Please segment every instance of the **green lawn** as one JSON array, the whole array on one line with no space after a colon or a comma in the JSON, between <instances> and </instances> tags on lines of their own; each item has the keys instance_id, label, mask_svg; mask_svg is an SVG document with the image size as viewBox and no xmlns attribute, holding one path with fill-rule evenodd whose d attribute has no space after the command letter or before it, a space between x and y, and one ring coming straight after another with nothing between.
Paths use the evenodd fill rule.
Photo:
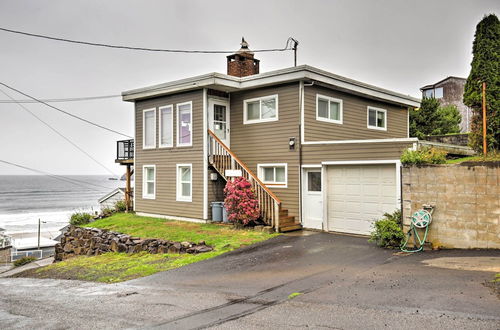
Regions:
<instances>
[{"instance_id":1,"label":"green lawn","mask_svg":"<svg viewBox=\"0 0 500 330\"><path fill-rule=\"evenodd\" d=\"M487 157L481 156L471 156L460 158L447 160L446 163L449 164L455 164L465 162L471 162L492 161L500 161L500 154L497 153L493 153L486 156Z\"/></svg>"},{"instance_id":2,"label":"green lawn","mask_svg":"<svg viewBox=\"0 0 500 330\"><path fill-rule=\"evenodd\" d=\"M115 253L107 253L102 255L89 257L83 256L76 257L31 271L25 276L33 276L41 278L57 278L86 280L110 283L118 282L153 274L157 272L177 268L192 263L211 258L234 249L266 240L277 235L248 230L234 230L232 226L211 224L202 224L167 220L149 217L142 217L131 214L120 213L94 222L88 226L111 230L143 238L156 238L177 241L187 241L194 242L205 241L207 245L214 247L214 251L195 255L185 254L153 254L141 253L137 254Z\"/></svg>"}]
</instances>

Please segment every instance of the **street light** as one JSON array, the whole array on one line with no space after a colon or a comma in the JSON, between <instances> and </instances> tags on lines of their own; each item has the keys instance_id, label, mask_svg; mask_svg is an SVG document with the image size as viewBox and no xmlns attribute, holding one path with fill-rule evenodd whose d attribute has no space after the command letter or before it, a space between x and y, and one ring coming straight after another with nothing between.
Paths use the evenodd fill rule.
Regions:
<instances>
[{"instance_id":1,"label":"street light","mask_svg":"<svg viewBox=\"0 0 500 330\"><path fill-rule=\"evenodd\" d=\"M38 220L38 250L40 250L40 235L41 227L41 223L45 223L44 224L48 222L42 221L39 219Z\"/></svg>"}]
</instances>

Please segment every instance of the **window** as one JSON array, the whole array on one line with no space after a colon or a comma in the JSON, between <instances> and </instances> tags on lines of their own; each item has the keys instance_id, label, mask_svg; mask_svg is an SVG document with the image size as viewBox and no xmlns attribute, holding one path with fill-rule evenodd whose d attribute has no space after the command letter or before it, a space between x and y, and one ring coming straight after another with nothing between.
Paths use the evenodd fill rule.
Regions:
<instances>
[{"instance_id":1,"label":"window","mask_svg":"<svg viewBox=\"0 0 500 330\"><path fill-rule=\"evenodd\" d=\"M287 166L286 162L281 164L258 164L258 175L260 180L265 184L271 186L276 187L287 188Z\"/></svg>"},{"instance_id":2,"label":"window","mask_svg":"<svg viewBox=\"0 0 500 330\"><path fill-rule=\"evenodd\" d=\"M307 188L308 192L321 192L321 171L308 171L307 174Z\"/></svg>"},{"instance_id":3,"label":"window","mask_svg":"<svg viewBox=\"0 0 500 330\"><path fill-rule=\"evenodd\" d=\"M192 164L177 164L177 201L181 201L192 202Z\"/></svg>"},{"instance_id":4,"label":"window","mask_svg":"<svg viewBox=\"0 0 500 330\"><path fill-rule=\"evenodd\" d=\"M156 187L155 183L156 179L155 174L155 165L144 165L143 168L143 188L142 197L145 199L155 199Z\"/></svg>"},{"instance_id":5,"label":"window","mask_svg":"<svg viewBox=\"0 0 500 330\"><path fill-rule=\"evenodd\" d=\"M162 107L159 108L159 116L160 120L159 125L160 129L159 140L159 147L173 147L173 109L172 104L168 106Z\"/></svg>"},{"instance_id":6,"label":"window","mask_svg":"<svg viewBox=\"0 0 500 330\"><path fill-rule=\"evenodd\" d=\"M316 119L320 121L324 121L333 123L342 124L343 116L343 104L342 100L324 96L317 94L316 101L317 101L316 108L317 112L316 113Z\"/></svg>"},{"instance_id":7,"label":"window","mask_svg":"<svg viewBox=\"0 0 500 330\"><path fill-rule=\"evenodd\" d=\"M437 99L443 98L443 87L438 87L440 88L436 88L434 93L434 97Z\"/></svg>"},{"instance_id":8,"label":"window","mask_svg":"<svg viewBox=\"0 0 500 330\"><path fill-rule=\"evenodd\" d=\"M438 99L443 98L443 87L439 87L437 88L427 89L423 91L423 97L428 98L434 98Z\"/></svg>"},{"instance_id":9,"label":"window","mask_svg":"<svg viewBox=\"0 0 500 330\"><path fill-rule=\"evenodd\" d=\"M143 111L143 149L150 149L156 147L156 109L148 109Z\"/></svg>"},{"instance_id":10,"label":"window","mask_svg":"<svg viewBox=\"0 0 500 330\"><path fill-rule=\"evenodd\" d=\"M368 107L367 113L368 119L367 127L371 129L386 130L387 130L387 112L385 109L381 109L372 107Z\"/></svg>"},{"instance_id":11,"label":"window","mask_svg":"<svg viewBox=\"0 0 500 330\"><path fill-rule=\"evenodd\" d=\"M185 103L177 104L177 147L188 146L192 146L192 102L187 102Z\"/></svg>"},{"instance_id":12,"label":"window","mask_svg":"<svg viewBox=\"0 0 500 330\"><path fill-rule=\"evenodd\" d=\"M260 98L250 99L244 101L244 124L249 124L253 123L273 121L278 120L278 95L273 95Z\"/></svg>"}]
</instances>

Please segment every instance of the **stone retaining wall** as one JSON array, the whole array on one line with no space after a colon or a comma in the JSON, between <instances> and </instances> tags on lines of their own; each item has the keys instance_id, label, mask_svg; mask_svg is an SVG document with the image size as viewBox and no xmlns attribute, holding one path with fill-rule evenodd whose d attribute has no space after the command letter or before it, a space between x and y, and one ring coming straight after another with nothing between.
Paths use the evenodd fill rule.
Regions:
<instances>
[{"instance_id":1,"label":"stone retaining wall","mask_svg":"<svg viewBox=\"0 0 500 330\"><path fill-rule=\"evenodd\" d=\"M10 263L11 261L11 247L9 246L7 247L0 248L0 264L6 263Z\"/></svg>"},{"instance_id":2,"label":"stone retaining wall","mask_svg":"<svg viewBox=\"0 0 500 330\"><path fill-rule=\"evenodd\" d=\"M60 261L78 255L85 255L90 256L97 255L108 252L116 252L137 253L145 251L152 254L161 253L188 253L193 254L213 251L212 247L206 245L204 241L198 243L186 242L176 242L167 240L155 239L143 239L120 233L96 228L84 228L71 226L61 239L61 242L55 246L55 260Z\"/></svg>"},{"instance_id":3,"label":"stone retaining wall","mask_svg":"<svg viewBox=\"0 0 500 330\"><path fill-rule=\"evenodd\" d=\"M424 137L424 140L441 143L451 144L463 146L468 146L468 139L469 135L467 134L454 134L450 135L444 135L428 136Z\"/></svg>"},{"instance_id":4,"label":"stone retaining wall","mask_svg":"<svg viewBox=\"0 0 500 330\"><path fill-rule=\"evenodd\" d=\"M435 205L432 222L429 229L428 241L435 247L454 248L500 248L500 162L471 162L452 165L432 165L403 167L402 171L403 207L403 221L405 234L408 231L412 214L422 208L422 204L430 204Z\"/></svg>"}]
</instances>

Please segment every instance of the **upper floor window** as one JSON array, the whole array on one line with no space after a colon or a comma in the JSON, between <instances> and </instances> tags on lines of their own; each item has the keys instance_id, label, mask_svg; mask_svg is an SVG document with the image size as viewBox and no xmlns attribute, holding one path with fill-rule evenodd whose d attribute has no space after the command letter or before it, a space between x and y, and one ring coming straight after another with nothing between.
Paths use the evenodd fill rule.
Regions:
<instances>
[{"instance_id":1,"label":"upper floor window","mask_svg":"<svg viewBox=\"0 0 500 330\"><path fill-rule=\"evenodd\" d=\"M279 187L286 188L287 186L287 163L282 163L278 164L257 164L258 170L258 177L264 184L275 187Z\"/></svg>"},{"instance_id":2,"label":"upper floor window","mask_svg":"<svg viewBox=\"0 0 500 330\"><path fill-rule=\"evenodd\" d=\"M184 103L177 104L177 147L188 146L192 146L192 102L186 102Z\"/></svg>"},{"instance_id":3,"label":"upper floor window","mask_svg":"<svg viewBox=\"0 0 500 330\"><path fill-rule=\"evenodd\" d=\"M428 98L437 98L435 99L443 98L443 87L439 87L437 88L427 89L423 91L423 97Z\"/></svg>"},{"instance_id":4,"label":"upper floor window","mask_svg":"<svg viewBox=\"0 0 500 330\"><path fill-rule=\"evenodd\" d=\"M367 127L371 129L386 130L387 130L387 111L384 109L376 108L368 106L367 111L367 118L368 116L367 123Z\"/></svg>"},{"instance_id":5,"label":"upper floor window","mask_svg":"<svg viewBox=\"0 0 500 330\"><path fill-rule=\"evenodd\" d=\"M143 186L142 197L145 199L155 199L156 187L156 180L155 165L144 165L143 168Z\"/></svg>"},{"instance_id":6,"label":"upper floor window","mask_svg":"<svg viewBox=\"0 0 500 330\"><path fill-rule=\"evenodd\" d=\"M278 95L268 96L259 98L249 99L244 101L244 124L249 124L253 123L273 121L278 120Z\"/></svg>"},{"instance_id":7,"label":"upper floor window","mask_svg":"<svg viewBox=\"0 0 500 330\"><path fill-rule=\"evenodd\" d=\"M150 109L143 110L143 148L146 149L156 148L156 108Z\"/></svg>"},{"instance_id":8,"label":"upper floor window","mask_svg":"<svg viewBox=\"0 0 500 330\"><path fill-rule=\"evenodd\" d=\"M177 164L177 196L176 201L183 201L192 202L192 164Z\"/></svg>"},{"instance_id":9,"label":"upper floor window","mask_svg":"<svg viewBox=\"0 0 500 330\"><path fill-rule=\"evenodd\" d=\"M159 109L159 118L160 116L159 123L160 130L159 139L159 147L173 147L173 105L161 107Z\"/></svg>"},{"instance_id":10,"label":"upper floor window","mask_svg":"<svg viewBox=\"0 0 500 330\"><path fill-rule=\"evenodd\" d=\"M342 100L329 97L317 94L316 103L316 119L320 121L330 122L340 124L342 124L343 118L343 104Z\"/></svg>"}]
</instances>

